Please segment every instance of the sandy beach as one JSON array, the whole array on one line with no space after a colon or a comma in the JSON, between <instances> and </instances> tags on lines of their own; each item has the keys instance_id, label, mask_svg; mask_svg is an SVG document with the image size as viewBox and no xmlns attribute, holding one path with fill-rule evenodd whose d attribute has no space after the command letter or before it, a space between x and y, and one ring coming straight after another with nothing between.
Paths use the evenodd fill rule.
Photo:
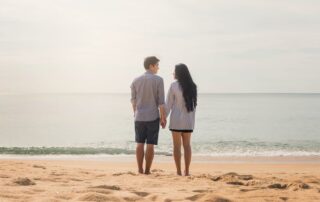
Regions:
<instances>
[{"instance_id":1,"label":"sandy beach","mask_svg":"<svg viewBox=\"0 0 320 202\"><path fill-rule=\"evenodd\" d=\"M200 158L192 163L191 169L192 175L184 178L175 174L175 167L170 157L164 157L154 160L152 175L145 175L137 174L135 161L129 157L114 157L105 159L75 158L0 158L0 201L167 201L214 201L218 202L237 201L320 201L320 163L318 158L311 158L307 161L291 158L276 159L267 161L251 159L236 162L229 159L223 160L222 158L214 160L210 159L204 160Z\"/></svg>"}]
</instances>

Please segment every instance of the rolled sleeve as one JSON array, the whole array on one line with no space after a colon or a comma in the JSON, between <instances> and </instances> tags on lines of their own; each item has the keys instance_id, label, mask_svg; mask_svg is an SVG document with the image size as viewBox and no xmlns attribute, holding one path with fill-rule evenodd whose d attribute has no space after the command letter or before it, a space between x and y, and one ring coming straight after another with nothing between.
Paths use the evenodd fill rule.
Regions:
<instances>
[{"instance_id":1,"label":"rolled sleeve","mask_svg":"<svg viewBox=\"0 0 320 202\"><path fill-rule=\"evenodd\" d=\"M158 96L158 101L157 99L158 103L158 106L164 105L165 104L164 91L164 85L163 78L162 80L161 78L159 83L157 92Z\"/></svg>"}]
</instances>

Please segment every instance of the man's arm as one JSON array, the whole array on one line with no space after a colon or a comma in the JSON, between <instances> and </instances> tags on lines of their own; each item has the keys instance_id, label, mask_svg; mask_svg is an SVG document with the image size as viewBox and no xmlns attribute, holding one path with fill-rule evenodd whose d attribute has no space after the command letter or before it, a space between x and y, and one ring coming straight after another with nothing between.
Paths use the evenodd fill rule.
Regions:
<instances>
[{"instance_id":1,"label":"man's arm","mask_svg":"<svg viewBox=\"0 0 320 202\"><path fill-rule=\"evenodd\" d=\"M134 114L135 114L136 110L136 104L134 103L132 103L132 106Z\"/></svg>"},{"instance_id":2,"label":"man's arm","mask_svg":"<svg viewBox=\"0 0 320 202\"><path fill-rule=\"evenodd\" d=\"M163 129L164 127L165 129L166 123L166 114L165 107L164 90L164 83L162 79L161 78L160 84L158 86L158 103L160 111L160 123Z\"/></svg>"},{"instance_id":3,"label":"man's arm","mask_svg":"<svg viewBox=\"0 0 320 202\"><path fill-rule=\"evenodd\" d=\"M164 128L165 128L167 120L166 119L165 105L161 105L159 106L160 112L160 123L163 129Z\"/></svg>"},{"instance_id":4,"label":"man's arm","mask_svg":"<svg viewBox=\"0 0 320 202\"><path fill-rule=\"evenodd\" d=\"M134 114L135 116L136 108L136 91L134 86L132 82L131 87L131 101Z\"/></svg>"}]
</instances>

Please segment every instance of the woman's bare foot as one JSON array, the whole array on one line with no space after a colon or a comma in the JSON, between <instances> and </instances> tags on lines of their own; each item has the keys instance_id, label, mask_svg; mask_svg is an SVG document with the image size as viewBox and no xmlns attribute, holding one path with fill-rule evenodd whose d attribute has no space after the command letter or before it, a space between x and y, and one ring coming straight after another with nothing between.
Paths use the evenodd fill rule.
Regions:
<instances>
[{"instance_id":1,"label":"woman's bare foot","mask_svg":"<svg viewBox=\"0 0 320 202\"><path fill-rule=\"evenodd\" d=\"M190 175L189 171L184 171L185 176L190 176Z\"/></svg>"},{"instance_id":2,"label":"woman's bare foot","mask_svg":"<svg viewBox=\"0 0 320 202\"><path fill-rule=\"evenodd\" d=\"M143 169L138 171L140 173L138 174L143 174L144 173Z\"/></svg>"}]
</instances>

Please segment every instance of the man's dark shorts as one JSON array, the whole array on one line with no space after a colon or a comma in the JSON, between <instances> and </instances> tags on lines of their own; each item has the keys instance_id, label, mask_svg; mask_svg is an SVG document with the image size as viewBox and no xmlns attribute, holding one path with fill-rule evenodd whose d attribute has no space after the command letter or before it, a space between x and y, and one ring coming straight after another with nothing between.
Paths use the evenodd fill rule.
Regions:
<instances>
[{"instance_id":1,"label":"man's dark shorts","mask_svg":"<svg viewBox=\"0 0 320 202\"><path fill-rule=\"evenodd\" d=\"M159 118L153 121L135 121L135 141L138 143L145 143L150 144L157 145L158 141L158 139L160 119Z\"/></svg>"}]
</instances>

